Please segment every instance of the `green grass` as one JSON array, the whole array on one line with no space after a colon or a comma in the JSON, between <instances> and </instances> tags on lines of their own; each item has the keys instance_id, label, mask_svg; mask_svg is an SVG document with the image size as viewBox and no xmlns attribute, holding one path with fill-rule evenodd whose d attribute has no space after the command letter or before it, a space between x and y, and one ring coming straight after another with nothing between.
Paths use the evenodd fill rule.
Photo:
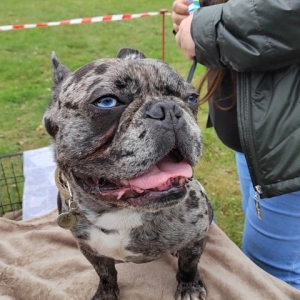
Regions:
<instances>
[{"instance_id":1,"label":"green grass","mask_svg":"<svg viewBox=\"0 0 300 300\"><path fill-rule=\"evenodd\" d=\"M50 139L41 125L42 116L50 98L52 76L50 59L53 49L63 64L74 70L86 63L101 57L113 57L121 47L137 48L143 51L148 57L161 58L161 46L162 16L156 16L125 21L105 22L97 23L0 32L0 155L9 154L49 145ZM240 207L240 195L234 161L234 154L220 143L212 129L204 129L207 115L207 107L203 106L199 113L199 123L203 131L205 146L203 157L195 170L196 177L200 179L207 191L213 203L219 226L240 246L243 218ZM167 0L139 1L135 0L129 1L112 0L108 1L55 0L49 1L25 0L1 0L0 7L0 25L35 23L64 20L75 18L127 13L156 12L165 7L171 13L172 1ZM172 33L172 22L170 16L166 16L165 61L175 68L186 79L191 62L186 59L175 43ZM194 81L195 84L203 72L204 68L198 65Z\"/></svg>"},{"instance_id":2,"label":"green grass","mask_svg":"<svg viewBox=\"0 0 300 300\"><path fill-rule=\"evenodd\" d=\"M213 204L215 216L219 227L224 230L227 235L241 248L241 242L244 220L244 216L241 207L241 197L235 162L235 155L233 151L223 145L217 137L216 134L212 128L209 129L205 128L207 117L208 109L207 105L202 105L198 114L198 122L203 134L204 146L204 150L200 161L194 170L194 175L202 184L206 190L210 199Z\"/></svg>"}]
</instances>

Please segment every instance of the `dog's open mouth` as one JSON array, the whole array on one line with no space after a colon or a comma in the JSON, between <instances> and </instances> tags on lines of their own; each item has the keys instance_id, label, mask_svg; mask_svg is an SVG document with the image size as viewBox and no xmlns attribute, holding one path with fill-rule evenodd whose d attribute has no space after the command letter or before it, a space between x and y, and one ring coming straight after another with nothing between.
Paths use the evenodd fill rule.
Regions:
<instances>
[{"instance_id":1,"label":"dog's open mouth","mask_svg":"<svg viewBox=\"0 0 300 300\"><path fill-rule=\"evenodd\" d=\"M93 196L104 200L106 199L120 202L125 201L131 205L142 205L144 201L149 201L163 197L164 198L168 197L170 199L176 197L176 194L182 194L184 186L189 181L192 176L192 167L187 161L183 160L179 161L178 156L168 155L144 173L134 178L128 179L113 180L111 181L104 178L95 178L89 177L85 178L74 176L79 185L89 194Z\"/></svg>"}]
</instances>

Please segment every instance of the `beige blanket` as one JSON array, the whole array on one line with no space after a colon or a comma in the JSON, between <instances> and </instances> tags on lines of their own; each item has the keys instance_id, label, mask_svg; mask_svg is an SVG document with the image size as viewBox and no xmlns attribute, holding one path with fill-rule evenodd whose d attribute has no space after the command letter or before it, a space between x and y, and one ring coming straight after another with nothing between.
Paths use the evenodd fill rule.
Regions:
<instances>
[{"instance_id":1,"label":"beige blanket","mask_svg":"<svg viewBox=\"0 0 300 300\"><path fill-rule=\"evenodd\" d=\"M94 270L77 248L71 233L58 227L55 222L56 211L42 217L29 221L12 221L0 217L0 299L35 300L49 300L90 299L96 289L98 282L98 278ZM281 281L267 274L254 265L220 229L214 223L210 229L207 246L199 264L199 268L206 285L208 294L207 300L300 300L300 292ZM157 261L140 265L128 263L117 265L121 300L173 300L176 286L175 276L177 267L177 259L171 256L167 256Z\"/></svg>"}]
</instances>

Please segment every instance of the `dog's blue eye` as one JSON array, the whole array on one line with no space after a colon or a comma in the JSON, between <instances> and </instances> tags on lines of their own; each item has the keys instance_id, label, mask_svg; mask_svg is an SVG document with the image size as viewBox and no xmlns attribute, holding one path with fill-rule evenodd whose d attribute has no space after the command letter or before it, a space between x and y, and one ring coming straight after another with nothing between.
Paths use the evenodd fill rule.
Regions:
<instances>
[{"instance_id":1,"label":"dog's blue eye","mask_svg":"<svg viewBox=\"0 0 300 300\"><path fill-rule=\"evenodd\" d=\"M117 100L114 98L110 96L106 96L108 97L104 97L96 100L94 103L97 107L104 108L112 108L116 106L117 104Z\"/></svg>"},{"instance_id":2,"label":"dog's blue eye","mask_svg":"<svg viewBox=\"0 0 300 300\"><path fill-rule=\"evenodd\" d=\"M198 104L198 96L196 95L191 95L187 98L187 102L190 104Z\"/></svg>"}]
</instances>

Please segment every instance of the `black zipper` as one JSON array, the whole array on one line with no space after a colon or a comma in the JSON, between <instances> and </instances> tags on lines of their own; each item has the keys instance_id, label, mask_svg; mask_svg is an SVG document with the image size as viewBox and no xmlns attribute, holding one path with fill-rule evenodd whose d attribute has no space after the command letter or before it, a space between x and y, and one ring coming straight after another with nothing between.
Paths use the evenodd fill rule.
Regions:
<instances>
[{"instance_id":1,"label":"black zipper","mask_svg":"<svg viewBox=\"0 0 300 300\"><path fill-rule=\"evenodd\" d=\"M251 122L252 118L251 113L251 85L246 83L250 80L246 80L252 75L250 73L244 72L237 74L237 113L239 132L241 144L244 153L246 158L249 170L250 175L255 191L254 200L258 217L262 220L262 214L260 206L260 198L263 194L262 186L259 182L260 174L258 166L254 163L257 161L256 153L254 145L251 141L252 136L253 138Z\"/></svg>"}]
</instances>

